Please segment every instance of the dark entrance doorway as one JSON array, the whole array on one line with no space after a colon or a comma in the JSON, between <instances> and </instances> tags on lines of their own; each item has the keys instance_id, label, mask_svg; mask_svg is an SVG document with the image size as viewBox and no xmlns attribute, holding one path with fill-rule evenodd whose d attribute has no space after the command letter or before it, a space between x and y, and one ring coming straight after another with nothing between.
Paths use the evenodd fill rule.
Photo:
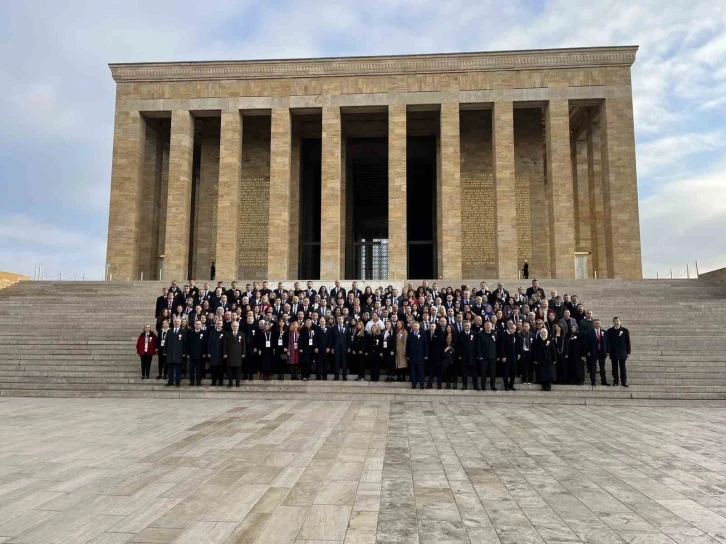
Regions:
<instances>
[{"instance_id":1,"label":"dark entrance doorway","mask_svg":"<svg viewBox=\"0 0 726 544\"><path fill-rule=\"evenodd\" d=\"M302 138L301 142L300 155L300 195L299 216L300 240L298 266L298 277L306 279L320 279L321 229L321 140L317 138Z\"/></svg>"},{"instance_id":2,"label":"dark entrance doorway","mask_svg":"<svg viewBox=\"0 0 726 544\"><path fill-rule=\"evenodd\" d=\"M437 278L437 214L436 197L437 175L437 147L436 136L408 137L407 144L407 227L408 249L408 277L412 279Z\"/></svg>"},{"instance_id":3,"label":"dark entrance doorway","mask_svg":"<svg viewBox=\"0 0 726 544\"><path fill-rule=\"evenodd\" d=\"M348 215L348 256L346 270L346 278L375 279L387 279L388 275L388 147L387 138L352 138L347 141L346 158L346 195Z\"/></svg>"}]
</instances>

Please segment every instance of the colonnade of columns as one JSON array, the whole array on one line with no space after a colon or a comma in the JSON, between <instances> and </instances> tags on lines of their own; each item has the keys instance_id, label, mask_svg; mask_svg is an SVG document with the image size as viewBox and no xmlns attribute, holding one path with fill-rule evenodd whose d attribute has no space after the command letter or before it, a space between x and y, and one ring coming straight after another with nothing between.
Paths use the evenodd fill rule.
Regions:
<instances>
[{"instance_id":1,"label":"colonnade of columns","mask_svg":"<svg viewBox=\"0 0 726 544\"><path fill-rule=\"evenodd\" d=\"M603 100L598 104L598 121L589 124L579 138L578 152L571 153L570 106L567 99L551 99L544 104L546 164L546 195L549 225L547 238L532 232L533 244L549 244L551 277L571 279L575 275L573 254L582 240L588 238L593 268L602 277L640 277L640 251L632 109L631 99ZM109 258L117 277L136 277L139 266L139 237L145 234L140 200L145 122L140 112L116 112L109 235ZM164 279L187 277L194 145L194 114L189 110L173 110L171 118L165 245ZM460 103L447 102L440 105L440 141L437 218L439 275L444 278L462 277L462 214L460 182ZM333 279L345 276L345 194L342 153L341 107L322 106L322 132L321 279ZM214 250L218 278L236 278L240 252L238 243L240 180L243 157L243 116L238 109L221 110L216 242ZM499 101L492 104L493 163L495 186L496 253L498 277L516 279L518 272L515 174L514 101ZM291 269L291 240L280 242L279 233L290 232L290 192L292 171L292 116L290 108L271 109L270 200L276 207L269 217L268 267L268 277L286 277ZM389 279L405 279L407 275L406 190L407 105L388 106ZM574 202L577 187L587 187L587 202ZM587 220L578 225L573 217L587 205Z\"/></svg>"}]
</instances>

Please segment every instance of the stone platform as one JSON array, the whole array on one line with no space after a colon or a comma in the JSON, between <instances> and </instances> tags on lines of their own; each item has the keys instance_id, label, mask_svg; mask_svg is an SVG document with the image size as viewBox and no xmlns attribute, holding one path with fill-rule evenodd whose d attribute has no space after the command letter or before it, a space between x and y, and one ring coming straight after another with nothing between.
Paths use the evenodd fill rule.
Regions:
<instances>
[{"instance_id":1,"label":"stone platform","mask_svg":"<svg viewBox=\"0 0 726 544\"><path fill-rule=\"evenodd\" d=\"M640 407L542 406L455 402L188 400L130 399L0 399L0 542L11 544L111 544L134 543L218 544L296 544L453 543L551 544L568 542L700 544L726 542L726 455L723 448L726 409L662 407L657 413Z\"/></svg>"},{"instance_id":2,"label":"stone platform","mask_svg":"<svg viewBox=\"0 0 726 544\"><path fill-rule=\"evenodd\" d=\"M161 292L161 282L22 282L0 291L0 397L96 397L257 399L282 400L441 401L451 402L536 403L633 405L692 405L726 406L726 337L722 334L726 317L726 290L716 284L693 280L610 280L584 281L542 280L543 289L575 294L607 325L616 314L631 331L633 354L628 364L629 388L554 386L551 393L542 393L538 386L517 386L518 392L487 392L435 390L412 391L409 384L340 382L254 382L235 389L203 387L165 388L159 380L140 380L140 364L133 348L144 323L152 323L155 299ZM441 281L442 285L460 285L463 280ZM507 288L516 288L520 283L507 281ZM152 364L152 376L156 370L156 358Z\"/></svg>"}]
</instances>

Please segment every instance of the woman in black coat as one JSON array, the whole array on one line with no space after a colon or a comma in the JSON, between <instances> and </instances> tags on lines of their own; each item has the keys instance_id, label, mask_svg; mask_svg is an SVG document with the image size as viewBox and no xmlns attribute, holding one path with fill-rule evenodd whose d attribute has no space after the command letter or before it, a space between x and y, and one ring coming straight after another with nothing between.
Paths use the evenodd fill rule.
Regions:
<instances>
[{"instance_id":1,"label":"woman in black coat","mask_svg":"<svg viewBox=\"0 0 726 544\"><path fill-rule=\"evenodd\" d=\"M557 322L553 327L553 332L550 338L551 341L554 345L555 353L555 376L558 383L567 383L566 342L566 333Z\"/></svg>"},{"instance_id":2,"label":"woman in black coat","mask_svg":"<svg viewBox=\"0 0 726 544\"><path fill-rule=\"evenodd\" d=\"M260 360L260 372L262 375L262 379L266 381L270 379L270 375L274 372L277 360L275 354L276 346L274 342L275 336L271 330L269 323L265 321L262 332L257 336L257 349Z\"/></svg>"},{"instance_id":3,"label":"woman in black coat","mask_svg":"<svg viewBox=\"0 0 726 544\"><path fill-rule=\"evenodd\" d=\"M570 328L570 334L566 340L566 352L567 366L569 374L569 380L579 385L583 385L585 377L584 364L584 357L586 352L585 343L586 337L579 334L578 325L574 324Z\"/></svg>"},{"instance_id":4,"label":"woman in black coat","mask_svg":"<svg viewBox=\"0 0 726 544\"><path fill-rule=\"evenodd\" d=\"M278 322L275 332L274 340L276 365L278 370L278 380L283 380L288 361L288 338L287 325L284 319L280 318Z\"/></svg>"},{"instance_id":5,"label":"woman in black coat","mask_svg":"<svg viewBox=\"0 0 726 544\"><path fill-rule=\"evenodd\" d=\"M358 369L358 376L355 381L364 381L365 373L365 331L362 321L358 321L352 334L350 347L351 351L352 360Z\"/></svg>"},{"instance_id":6,"label":"woman in black coat","mask_svg":"<svg viewBox=\"0 0 726 544\"><path fill-rule=\"evenodd\" d=\"M378 326L373 325L371 329L371 333L366 335L365 340L365 346L364 350L370 370L370 379L373 383L379 381L379 370L383 355L382 344L382 336L379 331Z\"/></svg>"},{"instance_id":7,"label":"woman in black coat","mask_svg":"<svg viewBox=\"0 0 726 544\"><path fill-rule=\"evenodd\" d=\"M532 357L537 369L537 379L541 384L543 391L551 391L551 382L554 381L554 369L555 351L554 344L550 338L546 328L542 328L537 339L533 343L532 349L533 349Z\"/></svg>"},{"instance_id":8,"label":"woman in black coat","mask_svg":"<svg viewBox=\"0 0 726 544\"><path fill-rule=\"evenodd\" d=\"M383 359L387 372L387 377L385 381L388 382L394 381L396 352L396 338L390 320L387 320L384 327L382 341Z\"/></svg>"}]
</instances>

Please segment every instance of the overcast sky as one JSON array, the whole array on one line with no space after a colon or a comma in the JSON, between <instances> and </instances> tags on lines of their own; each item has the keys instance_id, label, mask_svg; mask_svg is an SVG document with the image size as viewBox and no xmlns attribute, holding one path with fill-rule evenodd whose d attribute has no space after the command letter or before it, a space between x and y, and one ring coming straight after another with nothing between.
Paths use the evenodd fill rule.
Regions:
<instances>
[{"instance_id":1,"label":"overcast sky","mask_svg":"<svg viewBox=\"0 0 726 544\"><path fill-rule=\"evenodd\" d=\"M686 265L697 260L701 271L726 265L726 2L669 0L519 1L408 0L268 1L111 0L54 2L27 0L0 3L0 187L0 269L31 275L38 264L50 275L102 277L107 233L115 86L106 64L112 62L238 59L421 53L639 44L633 75L644 276L668 273L684 274Z\"/></svg>"}]
</instances>

